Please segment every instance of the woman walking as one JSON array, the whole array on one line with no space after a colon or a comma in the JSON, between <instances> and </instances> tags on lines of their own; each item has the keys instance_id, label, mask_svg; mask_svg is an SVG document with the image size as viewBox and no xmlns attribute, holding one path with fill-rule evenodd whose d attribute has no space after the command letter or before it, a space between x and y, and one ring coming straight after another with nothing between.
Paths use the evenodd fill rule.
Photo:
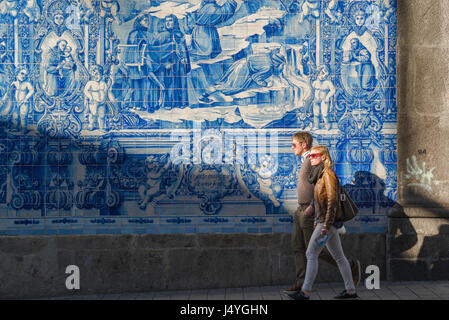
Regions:
<instances>
[{"instance_id":1,"label":"woman walking","mask_svg":"<svg viewBox=\"0 0 449 320\"><path fill-rule=\"evenodd\" d=\"M296 300L308 300L314 282L318 271L318 259L324 243L337 264L344 281L345 290L335 297L337 299L346 299L357 298L352 276L350 265L343 252L340 238L337 229L343 225L338 220L342 215L340 204L339 194L337 191L339 184L338 178L332 168L333 164L327 146L315 146L311 148L309 156L311 162L312 168L309 178L310 183L314 184L314 195L315 227L306 252L307 262L305 280L300 291L289 295Z\"/></svg>"}]
</instances>

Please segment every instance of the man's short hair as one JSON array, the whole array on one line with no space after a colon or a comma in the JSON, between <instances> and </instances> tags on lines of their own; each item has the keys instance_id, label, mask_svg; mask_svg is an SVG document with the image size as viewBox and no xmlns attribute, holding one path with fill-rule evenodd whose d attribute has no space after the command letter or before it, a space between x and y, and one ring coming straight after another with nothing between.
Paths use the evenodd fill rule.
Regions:
<instances>
[{"instance_id":1,"label":"man's short hair","mask_svg":"<svg viewBox=\"0 0 449 320\"><path fill-rule=\"evenodd\" d=\"M308 149L312 147L313 139L312 135L310 133L306 132L298 132L294 134L292 138L298 141L299 142L305 142L307 146Z\"/></svg>"}]
</instances>

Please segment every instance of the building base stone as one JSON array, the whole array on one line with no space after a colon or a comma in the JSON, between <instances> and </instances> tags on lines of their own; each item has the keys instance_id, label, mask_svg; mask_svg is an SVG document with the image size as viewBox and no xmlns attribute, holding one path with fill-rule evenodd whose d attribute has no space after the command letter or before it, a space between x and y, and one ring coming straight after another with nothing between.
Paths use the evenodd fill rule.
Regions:
<instances>
[{"instance_id":1,"label":"building base stone","mask_svg":"<svg viewBox=\"0 0 449 320\"><path fill-rule=\"evenodd\" d=\"M387 264L389 269L388 274L389 280L400 281L437 280L445 280L449 279L449 210L444 208L435 208L427 206L406 206L404 207L398 207L392 211L389 217L389 223L387 236L388 252Z\"/></svg>"},{"instance_id":2,"label":"building base stone","mask_svg":"<svg viewBox=\"0 0 449 320\"><path fill-rule=\"evenodd\" d=\"M278 285L290 286L294 283L295 273L294 260L290 242L291 237L290 233L275 233L271 234L222 234L116 235L14 236L0 236L0 298L32 298L56 296L155 291ZM362 263L362 276L367 265L379 265L382 280L386 278L385 234L346 234L342 236L344 250L348 257L357 257ZM342 281L339 271L334 267L321 262L317 282L337 282ZM80 290L70 290L66 289L66 281L72 274L66 272L66 267L74 264L80 269Z\"/></svg>"}]
</instances>

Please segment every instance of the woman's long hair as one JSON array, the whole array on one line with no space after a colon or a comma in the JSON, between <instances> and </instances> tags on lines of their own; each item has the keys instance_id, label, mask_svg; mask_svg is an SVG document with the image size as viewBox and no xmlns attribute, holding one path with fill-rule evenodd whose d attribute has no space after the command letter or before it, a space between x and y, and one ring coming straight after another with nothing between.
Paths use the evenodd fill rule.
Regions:
<instances>
[{"instance_id":1,"label":"woman's long hair","mask_svg":"<svg viewBox=\"0 0 449 320\"><path fill-rule=\"evenodd\" d=\"M315 151L322 154L324 157L325 155L325 160L323 161L324 165L324 170L328 169L329 168L333 169L333 162L330 155L329 151L327 147L323 145L316 145L318 146L313 146L310 151Z\"/></svg>"}]
</instances>

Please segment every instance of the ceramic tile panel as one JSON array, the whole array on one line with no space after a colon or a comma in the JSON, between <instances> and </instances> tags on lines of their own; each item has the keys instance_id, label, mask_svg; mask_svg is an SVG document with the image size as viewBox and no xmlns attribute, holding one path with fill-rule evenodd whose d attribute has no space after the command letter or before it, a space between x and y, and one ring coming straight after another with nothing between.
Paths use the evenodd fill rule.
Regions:
<instances>
[{"instance_id":1,"label":"ceramic tile panel","mask_svg":"<svg viewBox=\"0 0 449 320\"><path fill-rule=\"evenodd\" d=\"M397 168L396 45L397 41L396 0L186 0L160 1L122 0L1 0L0 9L0 235L52 234L78 234L242 232L251 233L290 232L297 203L296 176L302 162L291 151L291 136L298 131L310 131L315 142L329 147L339 177L361 209L360 216L347 224L348 232L386 232L386 213L396 202Z\"/></svg>"}]
</instances>

